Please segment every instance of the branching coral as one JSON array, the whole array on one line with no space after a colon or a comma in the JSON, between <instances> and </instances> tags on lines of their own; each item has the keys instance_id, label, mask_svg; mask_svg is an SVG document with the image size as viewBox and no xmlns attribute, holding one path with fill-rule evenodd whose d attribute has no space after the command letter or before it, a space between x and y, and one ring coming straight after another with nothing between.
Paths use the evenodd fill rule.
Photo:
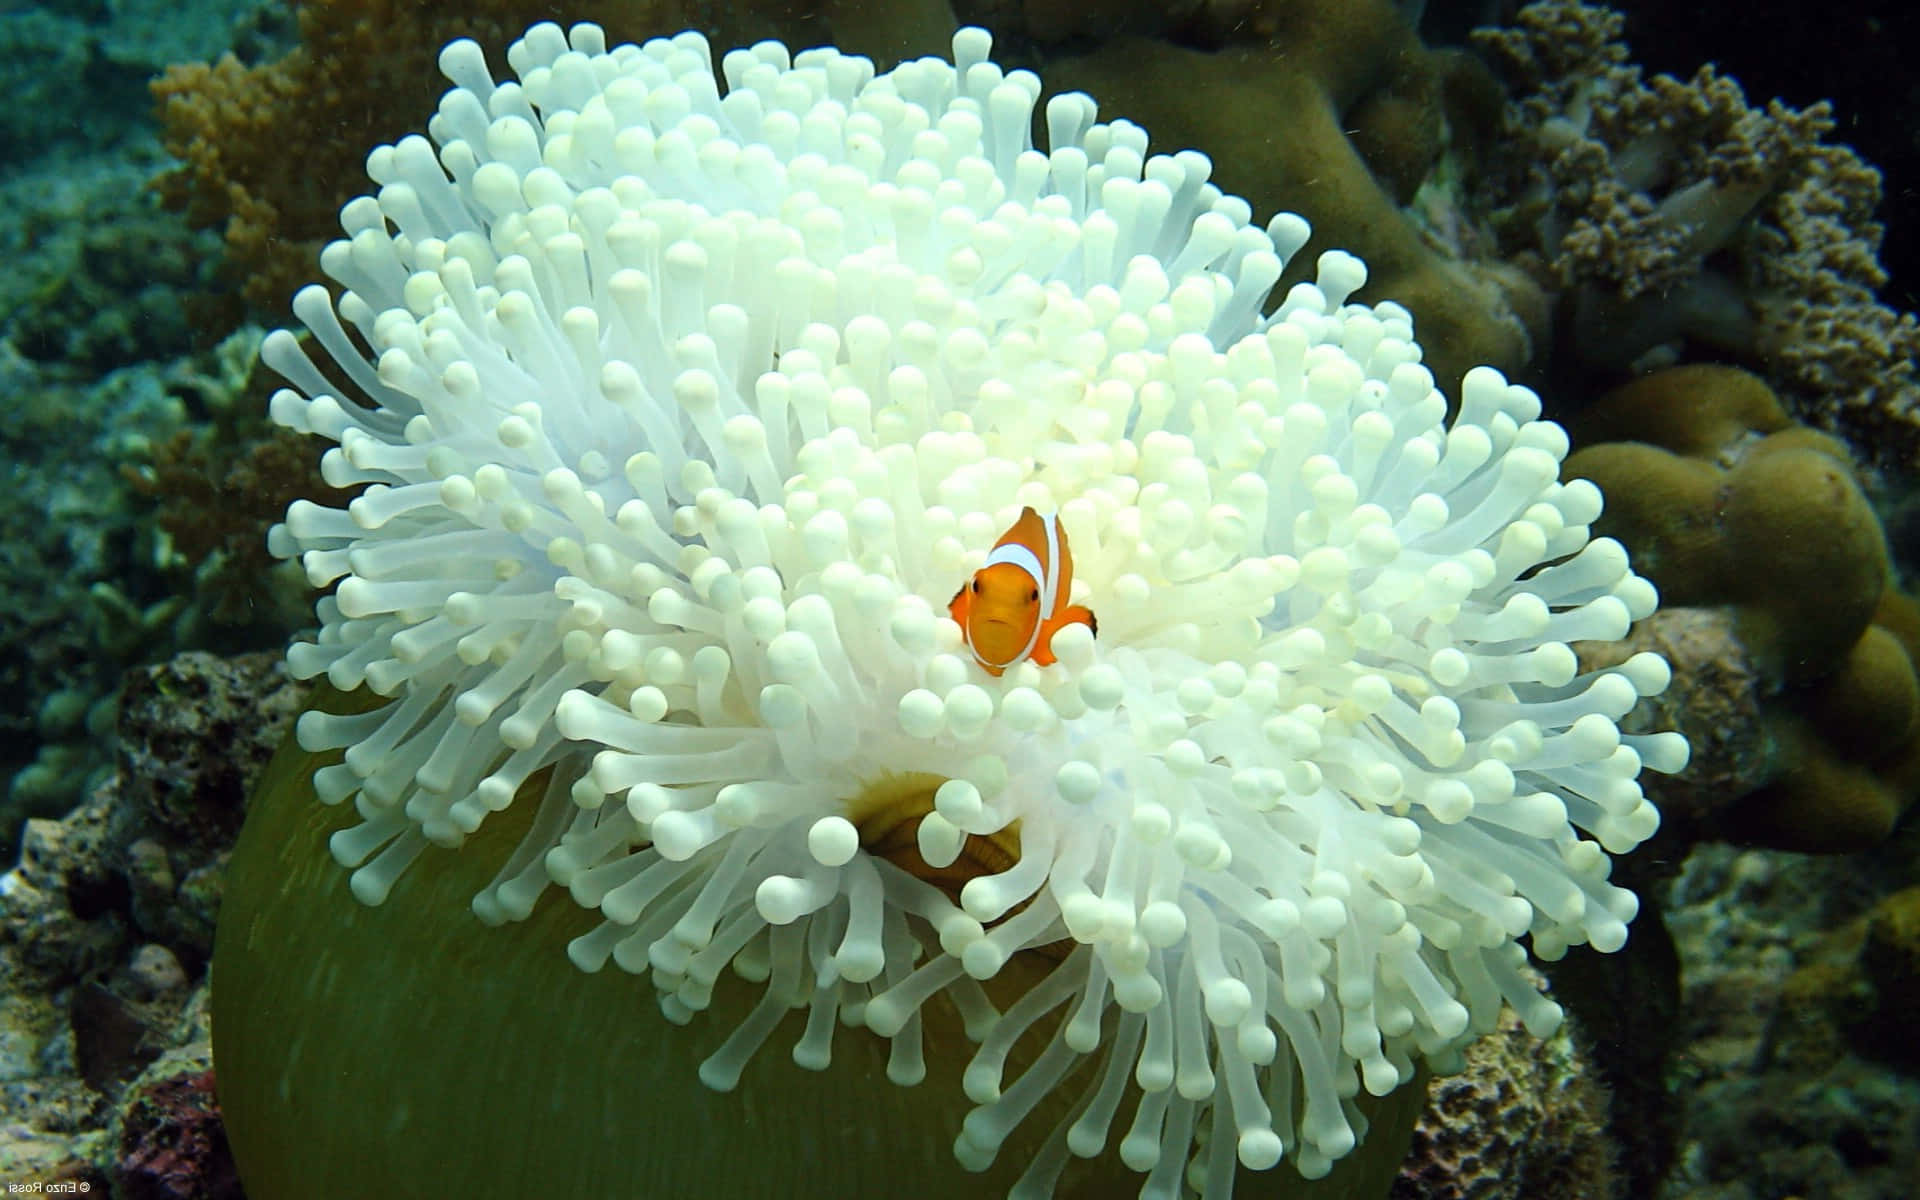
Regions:
<instances>
[{"instance_id":1,"label":"branching coral","mask_svg":"<svg viewBox=\"0 0 1920 1200\"><path fill-rule=\"evenodd\" d=\"M1920 441L1920 384L1913 365L1920 343L1920 324L1879 302L1879 175L1845 147L1826 142L1835 122L1824 103L1799 112L1774 100L1763 109L1749 106L1737 83L1704 66L1689 80L1643 76L1618 40L1623 19L1613 10L1567 0L1548 0L1522 10L1511 29L1482 31L1476 38L1516 93L1514 136L1505 143L1489 193L1506 197L1496 223L1510 252L1537 261L1554 286L1567 291L1564 344L1582 363L1617 368L1667 361L1691 347L1735 359L1763 373L1801 420L1842 433L1885 465L1909 472Z\"/></svg>"}]
</instances>

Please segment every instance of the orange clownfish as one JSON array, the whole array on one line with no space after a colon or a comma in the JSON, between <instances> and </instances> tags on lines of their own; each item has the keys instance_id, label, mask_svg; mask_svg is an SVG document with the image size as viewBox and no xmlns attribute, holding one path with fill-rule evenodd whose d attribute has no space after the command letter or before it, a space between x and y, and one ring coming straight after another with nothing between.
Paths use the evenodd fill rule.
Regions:
<instances>
[{"instance_id":1,"label":"orange clownfish","mask_svg":"<svg viewBox=\"0 0 1920 1200\"><path fill-rule=\"evenodd\" d=\"M1050 647L1052 635L1067 624L1082 623L1097 632L1095 617L1087 607L1067 604L1072 578L1072 562L1065 530L1058 525L1057 514L1040 515L1029 505L996 544L980 569L955 594L949 604L950 617L961 627L968 648L984 670L997 677L1008 667L1030 656L1041 667L1056 662Z\"/></svg>"}]
</instances>

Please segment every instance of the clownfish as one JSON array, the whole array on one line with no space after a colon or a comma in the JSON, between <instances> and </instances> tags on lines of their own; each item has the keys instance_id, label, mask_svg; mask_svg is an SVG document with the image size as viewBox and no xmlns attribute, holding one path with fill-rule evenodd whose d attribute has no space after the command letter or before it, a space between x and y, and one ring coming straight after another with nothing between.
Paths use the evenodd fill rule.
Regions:
<instances>
[{"instance_id":1,"label":"clownfish","mask_svg":"<svg viewBox=\"0 0 1920 1200\"><path fill-rule=\"evenodd\" d=\"M967 647L984 670L997 677L1008 667L1030 656L1041 667L1057 661L1050 647L1052 635L1067 624L1082 623L1097 633L1095 617L1088 607L1067 604L1072 578L1072 562L1065 530L1059 526L1056 513L1041 516L1029 505L996 544L979 570L955 593L949 605L950 616L962 628Z\"/></svg>"}]
</instances>

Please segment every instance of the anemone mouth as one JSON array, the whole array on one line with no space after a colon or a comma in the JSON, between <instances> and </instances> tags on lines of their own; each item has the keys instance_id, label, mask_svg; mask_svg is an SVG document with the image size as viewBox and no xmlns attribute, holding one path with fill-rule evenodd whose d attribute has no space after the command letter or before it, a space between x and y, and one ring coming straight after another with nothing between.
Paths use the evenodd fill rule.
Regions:
<instances>
[{"instance_id":1,"label":"anemone mouth","mask_svg":"<svg viewBox=\"0 0 1920 1200\"><path fill-rule=\"evenodd\" d=\"M938 889L957 908L962 907L964 890L973 881L1005 873L1021 862L1019 820L991 833L966 835L955 858L941 867L931 864L921 849L920 832L923 823L937 812L937 792L949 779L921 772L889 775L863 789L848 811L859 833L863 851ZM1065 960L1076 946L1072 938L1061 938L1024 947L1020 952L1056 962ZM1001 916L983 924L990 930L1026 911L1034 901L1032 897L1016 903Z\"/></svg>"},{"instance_id":2,"label":"anemone mouth","mask_svg":"<svg viewBox=\"0 0 1920 1200\"><path fill-rule=\"evenodd\" d=\"M853 822L865 851L942 890L957 906L964 886L973 879L1006 871L1019 861L1018 823L987 834L967 834L955 859L943 866L930 865L921 849L919 835L924 819L936 811L936 795L949 778L921 772L892 773L862 788L846 808L847 818Z\"/></svg>"}]
</instances>

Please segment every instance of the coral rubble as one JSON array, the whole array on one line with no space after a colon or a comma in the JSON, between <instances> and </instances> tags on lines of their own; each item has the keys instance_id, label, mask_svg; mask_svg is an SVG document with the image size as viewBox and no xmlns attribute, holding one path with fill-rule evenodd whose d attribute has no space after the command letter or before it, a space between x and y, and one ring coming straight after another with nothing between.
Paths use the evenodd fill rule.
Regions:
<instances>
[{"instance_id":1,"label":"coral rubble","mask_svg":"<svg viewBox=\"0 0 1920 1200\"><path fill-rule=\"evenodd\" d=\"M8 982L0 1007L0 1106L9 1116L0 1138L0 1166L12 1179L65 1179L104 1188L111 1177L123 1196L218 1195L222 1147L204 1087L191 1082L207 1069L206 965L227 853L244 786L292 719L294 696L277 656L258 654L230 660L190 654L156 668L137 684L120 729L120 768L64 818L28 821L18 864L0 877L0 977Z\"/></svg>"}]
</instances>

